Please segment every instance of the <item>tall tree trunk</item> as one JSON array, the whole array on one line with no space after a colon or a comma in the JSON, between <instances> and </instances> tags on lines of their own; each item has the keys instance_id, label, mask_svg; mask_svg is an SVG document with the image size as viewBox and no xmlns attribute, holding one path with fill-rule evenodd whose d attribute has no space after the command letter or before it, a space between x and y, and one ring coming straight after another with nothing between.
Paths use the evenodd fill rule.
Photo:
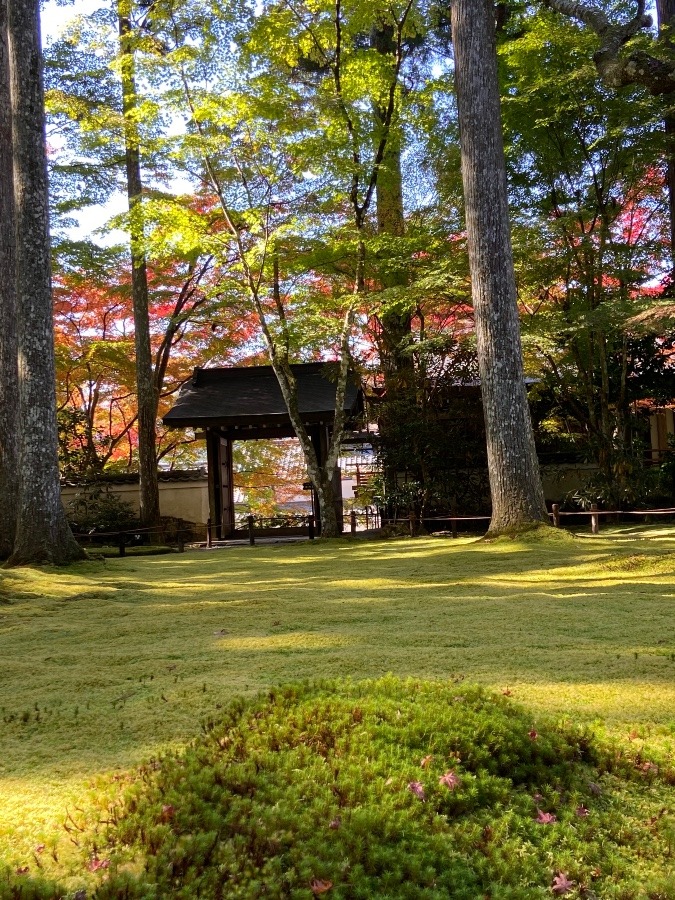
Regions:
<instances>
[{"instance_id":1,"label":"tall tree trunk","mask_svg":"<svg viewBox=\"0 0 675 900\"><path fill-rule=\"evenodd\" d=\"M666 136L666 183L669 201L670 234L671 280L670 292L675 291L675 236L675 112L671 99L667 99L667 104L669 108L664 117L664 128ZM656 0L656 4L659 28L668 29L667 38L668 44L672 46L673 40L670 30L675 24L675 0Z\"/></svg>"},{"instance_id":2,"label":"tall tree trunk","mask_svg":"<svg viewBox=\"0 0 675 900\"><path fill-rule=\"evenodd\" d=\"M379 130L389 129L388 138L377 178L375 194L378 233L396 238L404 237L405 223L403 199L402 154L403 135L397 111L391 115L387 108L376 107L374 111ZM386 311L380 316L382 365L388 397L392 402L400 394L414 389L414 369L412 357L404 352L410 343L411 329L411 313L407 310ZM397 48L393 27L380 25L373 29L371 36L371 46L381 54L395 60ZM383 273L381 279L383 288L404 287L407 281L405 274L393 268Z\"/></svg>"},{"instance_id":3,"label":"tall tree trunk","mask_svg":"<svg viewBox=\"0 0 675 900\"><path fill-rule=\"evenodd\" d=\"M138 412L138 435L140 518L142 525L152 527L158 524L160 515L156 447L156 424L158 405L158 395L155 384L150 341L149 298L146 260L145 256L139 135L137 122L138 108L135 77L133 38L131 19L131 0L118 0L118 19L120 40L123 111L125 126L125 154L128 201L130 216L130 247L132 267L132 294L135 336L135 362Z\"/></svg>"},{"instance_id":4,"label":"tall tree trunk","mask_svg":"<svg viewBox=\"0 0 675 900\"><path fill-rule=\"evenodd\" d=\"M12 0L9 4L9 34L14 196L15 210L16 294L18 322L20 432L18 520L14 551L7 565L25 565L45 563L64 564L85 556L70 531L61 502L58 463L53 325L52 312L43 82L38 0Z\"/></svg>"},{"instance_id":5,"label":"tall tree trunk","mask_svg":"<svg viewBox=\"0 0 675 900\"><path fill-rule=\"evenodd\" d=\"M491 0L451 0L451 15L466 220L480 375L487 441L488 466L492 500L492 515L489 534L522 529L548 520L546 512L524 380L516 288L511 245L496 55L494 4Z\"/></svg>"},{"instance_id":6,"label":"tall tree trunk","mask_svg":"<svg viewBox=\"0 0 675 900\"><path fill-rule=\"evenodd\" d=\"M8 35L8 0L0 0L0 271L2 275L0 282L0 498L2 505L2 516L0 520L0 558L6 558L11 554L14 544L17 516L17 481L19 468L18 451L18 405L16 294L14 267L14 213L11 104Z\"/></svg>"}]
</instances>

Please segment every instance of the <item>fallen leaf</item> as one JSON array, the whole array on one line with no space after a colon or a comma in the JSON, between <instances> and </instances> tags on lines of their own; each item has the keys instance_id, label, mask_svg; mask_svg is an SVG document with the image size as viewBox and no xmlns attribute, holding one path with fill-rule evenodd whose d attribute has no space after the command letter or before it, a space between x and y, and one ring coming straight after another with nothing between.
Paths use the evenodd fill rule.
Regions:
<instances>
[{"instance_id":1,"label":"fallen leaf","mask_svg":"<svg viewBox=\"0 0 675 900\"><path fill-rule=\"evenodd\" d=\"M45 851L46 846L44 843L40 843L42 844L38 844L35 848L35 853L41 853Z\"/></svg>"},{"instance_id":2,"label":"fallen leaf","mask_svg":"<svg viewBox=\"0 0 675 900\"><path fill-rule=\"evenodd\" d=\"M658 774L658 766L651 762L646 762L640 767L643 772L651 774Z\"/></svg>"},{"instance_id":3,"label":"fallen leaf","mask_svg":"<svg viewBox=\"0 0 675 900\"><path fill-rule=\"evenodd\" d=\"M629 740L632 741L638 738L640 736L639 735L636 729L634 729L630 732L629 736Z\"/></svg>"},{"instance_id":4,"label":"fallen leaf","mask_svg":"<svg viewBox=\"0 0 675 900\"><path fill-rule=\"evenodd\" d=\"M108 859L99 860L97 857L93 857L88 866L89 870L93 872L103 869L109 868L110 860Z\"/></svg>"},{"instance_id":5,"label":"fallen leaf","mask_svg":"<svg viewBox=\"0 0 675 900\"><path fill-rule=\"evenodd\" d=\"M320 895L330 890L333 886L332 882L317 879L313 879L310 884L310 888L314 895Z\"/></svg>"},{"instance_id":6,"label":"fallen leaf","mask_svg":"<svg viewBox=\"0 0 675 900\"><path fill-rule=\"evenodd\" d=\"M393 782L393 778L389 777L385 782L385 786L390 786Z\"/></svg>"},{"instance_id":7,"label":"fallen leaf","mask_svg":"<svg viewBox=\"0 0 675 900\"><path fill-rule=\"evenodd\" d=\"M29 871L29 867L27 864L26 866L18 867L16 870L16 874L19 875L24 875L28 873Z\"/></svg>"},{"instance_id":8,"label":"fallen leaf","mask_svg":"<svg viewBox=\"0 0 675 900\"><path fill-rule=\"evenodd\" d=\"M569 880L567 874L560 871L554 878L552 888L553 893L560 895L566 894L573 889L575 883Z\"/></svg>"},{"instance_id":9,"label":"fallen leaf","mask_svg":"<svg viewBox=\"0 0 675 900\"><path fill-rule=\"evenodd\" d=\"M557 817L553 814L537 809L537 814L538 814L536 819L537 823L546 825L555 823L557 821Z\"/></svg>"},{"instance_id":10,"label":"fallen leaf","mask_svg":"<svg viewBox=\"0 0 675 900\"><path fill-rule=\"evenodd\" d=\"M422 783L417 781L413 781L408 784L408 790L415 794L420 800L425 801L425 792Z\"/></svg>"},{"instance_id":11,"label":"fallen leaf","mask_svg":"<svg viewBox=\"0 0 675 900\"><path fill-rule=\"evenodd\" d=\"M529 738L534 741L538 739L538 732L533 729L528 732L528 734Z\"/></svg>"},{"instance_id":12,"label":"fallen leaf","mask_svg":"<svg viewBox=\"0 0 675 900\"><path fill-rule=\"evenodd\" d=\"M508 687L502 690L502 694L507 697L511 697L513 693Z\"/></svg>"},{"instance_id":13,"label":"fallen leaf","mask_svg":"<svg viewBox=\"0 0 675 900\"><path fill-rule=\"evenodd\" d=\"M422 768L427 768L432 761L433 761L434 757L433 755L427 755L422 759L420 764Z\"/></svg>"},{"instance_id":14,"label":"fallen leaf","mask_svg":"<svg viewBox=\"0 0 675 900\"><path fill-rule=\"evenodd\" d=\"M542 802L544 798L543 799L543 795L539 793L535 793L533 796L533 800L538 804Z\"/></svg>"},{"instance_id":15,"label":"fallen leaf","mask_svg":"<svg viewBox=\"0 0 675 900\"><path fill-rule=\"evenodd\" d=\"M589 814L589 810L582 804L576 808L576 815L581 818L586 818Z\"/></svg>"},{"instance_id":16,"label":"fallen leaf","mask_svg":"<svg viewBox=\"0 0 675 900\"><path fill-rule=\"evenodd\" d=\"M439 784L443 785L450 789L450 790L454 790L460 784L460 780L454 771L450 770L443 775L439 778Z\"/></svg>"},{"instance_id":17,"label":"fallen leaf","mask_svg":"<svg viewBox=\"0 0 675 900\"><path fill-rule=\"evenodd\" d=\"M165 823L169 821L174 817L175 813L175 808L172 804L162 805L161 817L161 821Z\"/></svg>"},{"instance_id":18,"label":"fallen leaf","mask_svg":"<svg viewBox=\"0 0 675 900\"><path fill-rule=\"evenodd\" d=\"M338 830L341 826L341 818L338 816L331 820L329 824L329 828L333 830Z\"/></svg>"}]
</instances>

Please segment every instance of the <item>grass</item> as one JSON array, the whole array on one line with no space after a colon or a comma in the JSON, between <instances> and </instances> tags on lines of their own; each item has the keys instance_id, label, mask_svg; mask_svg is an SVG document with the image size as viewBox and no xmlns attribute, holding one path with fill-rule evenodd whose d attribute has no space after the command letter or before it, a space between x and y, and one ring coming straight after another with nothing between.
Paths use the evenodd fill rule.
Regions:
<instances>
[{"instance_id":1,"label":"grass","mask_svg":"<svg viewBox=\"0 0 675 900\"><path fill-rule=\"evenodd\" d=\"M44 843L66 861L64 818L87 806L86 786L97 776L121 773L151 755L185 745L205 720L216 721L230 697L305 678L377 678L384 673L430 679L466 678L508 692L535 712L600 726L626 745L665 757L675 746L675 533L665 528L629 529L569 542L500 542L492 545L460 540L424 539L366 543L344 541L90 562L65 571L4 571L0 583L0 857L14 867L32 863L35 845Z\"/></svg>"}]
</instances>

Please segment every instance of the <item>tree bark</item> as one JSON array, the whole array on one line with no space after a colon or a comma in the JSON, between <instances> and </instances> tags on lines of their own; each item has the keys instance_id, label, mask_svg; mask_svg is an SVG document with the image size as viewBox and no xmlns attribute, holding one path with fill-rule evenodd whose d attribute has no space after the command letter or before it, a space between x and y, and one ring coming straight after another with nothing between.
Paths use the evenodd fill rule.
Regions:
<instances>
[{"instance_id":1,"label":"tree bark","mask_svg":"<svg viewBox=\"0 0 675 900\"><path fill-rule=\"evenodd\" d=\"M18 499L17 484L19 467L18 450L18 398L16 292L14 269L14 214L11 103L8 34L8 0L0 0L0 272L3 276L0 280L0 497L2 504L2 516L0 520L0 558L6 558L11 554L15 539Z\"/></svg>"},{"instance_id":2,"label":"tree bark","mask_svg":"<svg viewBox=\"0 0 675 900\"><path fill-rule=\"evenodd\" d=\"M375 191L377 226L378 233L396 238L403 237L405 233L405 222L403 198L402 151L403 135L397 111L391 113L389 109L376 106L374 112L380 133L388 128L388 136L377 178ZM384 312L380 317L382 331L380 339L383 372L388 396L393 402L397 394L414 389L414 370L412 357L404 352L411 342L411 313L405 310ZM378 52L395 60L398 49L392 26L379 25L372 30L371 45ZM381 281L384 288L403 287L406 283L405 274L395 269L382 273Z\"/></svg>"},{"instance_id":3,"label":"tree bark","mask_svg":"<svg viewBox=\"0 0 675 900\"><path fill-rule=\"evenodd\" d=\"M146 527L157 526L160 517L156 446L156 428L158 397L154 378L150 339L149 296L145 253L142 205L142 184L139 137L137 121L138 107L135 78L134 49L132 45L131 0L118 0L118 19L120 40L123 111L125 126L125 152L127 191L130 217L130 246L132 269L132 294L135 340L135 358L138 418L139 495L141 524Z\"/></svg>"},{"instance_id":4,"label":"tree bark","mask_svg":"<svg viewBox=\"0 0 675 900\"><path fill-rule=\"evenodd\" d=\"M633 84L639 84L647 88L652 95L667 95L675 92L675 62L671 59L663 59L641 49L623 55L622 49L631 38L652 25L652 17L645 13L646 0L637 0L635 16L623 24L611 21L602 8L594 3L577 0L544 0L544 4L564 15L576 19L594 31L600 40L600 48L593 57L596 68L602 81L606 86L614 89Z\"/></svg>"},{"instance_id":5,"label":"tree bark","mask_svg":"<svg viewBox=\"0 0 675 900\"><path fill-rule=\"evenodd\" d=\"M86 557L70 531L61 502L58 465L54 349L52 311L43 82L38 0L12 0L9 4L9 35L14 197L15 208L16 290L18 326L20 429L18 522L14 550L7 565L62 564Z\"/></svg>"},{"instance_id":6,"label":"tree bark","mask_svg":"<svg viewBox=\"0 0 675 900\"><path fill-rule=\"evenodd\" d=\"M669 201L670 232L671 282L670 289L672 293L675 286L675 112L671 109L664 115L664 129L666 136L666 183ZM666 29L666 43L672 48L673 44L671 29L675 22L675 0L657 0L656 4L659 29Z\"/></svg>"},{"instance_id":7,"label":"tree bark","mask_svg":"<svg viewBox=\"0 0 675 900\"><path fill-rule=\"evenodd\" d=\"M524 380L515 277L511 245L497 67L494 7L492 0L452 0L451 12L455 65L455 80L460 132L460 143L468 244L482 394L487 440L488 467L492 499L492 516L488 534L520 530L549 520L546 512Z\"/></svg>"}]
</instances>

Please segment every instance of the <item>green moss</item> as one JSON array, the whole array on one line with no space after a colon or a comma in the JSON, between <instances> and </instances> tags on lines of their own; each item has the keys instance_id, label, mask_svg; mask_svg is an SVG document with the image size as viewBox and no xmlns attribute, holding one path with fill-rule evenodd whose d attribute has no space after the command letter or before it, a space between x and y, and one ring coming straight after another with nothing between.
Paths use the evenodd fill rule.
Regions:
<instances>
[{"instance_id":1,"label":"green moss","mask_svg":"<svg viewBox=\"0 0 675 900\"><path fill-rule=\"evenodd\" d=\"M185 752L167 754L141 767L123 789L103 798L98 816L80 833L83 871L89 871L95 858L101 867L94 895L98 900L125 898L310 898L313 885L331 883L330 897L444 900L473 900L477 897L535 898L549 896L554 877L561 871L583 891L575 896L667 898L675 885L669 861L673 817L662 810L675 799L675 774L601 744L585 729L534 721L531 713L499 696L462 683L440 684L387 678L368 683L327 683L276 689L255 700L235 700L218 719L203 723L203 734ZM18 880L7 877L4 898Z\"/></svg>"},{"instance_id":2,"label":"green moss","mask_svg":"<svg viewBox=\"0 0 675 900\"><path fill-rule=\"evenodd\" d=\"M89 809L87 785L98 776L110 781L151 755L186 746L206 718L217 718L233 695L247 695L300 678L375 678L387 672L435 681L461 677L510 692L536 714L547 713L611 732L627 751L638 748L650 758L675 751L675 597L670 560L675 544L673 529L607 530L563 545L506 540L489 546L470 540L409 539L392 542L336 541L89 562L63 570L15 570L0 573L0 661L0 856L14 869L28 864L35 875L34 847L55 844L59 879L77 863L79 851L64 827L67 810Z\"/></svg>"}]
</instances>

